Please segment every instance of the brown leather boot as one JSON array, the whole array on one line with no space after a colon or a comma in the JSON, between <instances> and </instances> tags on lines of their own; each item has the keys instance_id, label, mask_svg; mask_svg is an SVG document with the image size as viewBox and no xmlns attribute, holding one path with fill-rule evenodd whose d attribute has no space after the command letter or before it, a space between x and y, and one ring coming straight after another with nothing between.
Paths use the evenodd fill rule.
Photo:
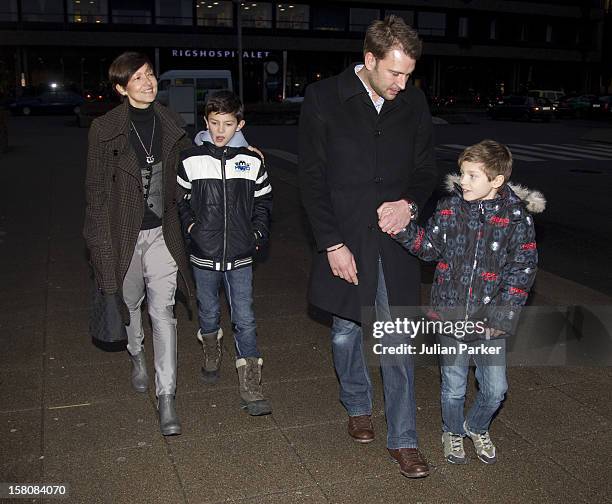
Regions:
<instances>
[{"instance_id":1,"label":"brown leather boot","mask_svg":"<svg viewBox=\"0 0 612 504\"><path fill-rule=\"evenodd\" d=\"M364 444L372 442L375 437L373 426L370 415L363 415L359 416L349 416L348 425L348 434L357 442Z\"/></svg>"}]
</instances>

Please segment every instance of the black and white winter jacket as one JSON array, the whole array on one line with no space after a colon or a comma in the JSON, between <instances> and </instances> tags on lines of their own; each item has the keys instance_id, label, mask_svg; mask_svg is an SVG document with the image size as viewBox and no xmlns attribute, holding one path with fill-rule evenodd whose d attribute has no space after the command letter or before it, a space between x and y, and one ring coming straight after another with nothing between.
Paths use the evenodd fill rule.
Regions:
<instances>
[{"instance_id":1,"label":"black and white winter jacket","mask_svg":"<svg viewBox=\"0 0 612 504\"><path fill-rule=\"evenodd\" d=\"M538 258L532 214L542 212L546 203L542 194L514 184L505 184L494 199L470 202L464 200L458 182L459 176L447 176L447 188L452 194L439 201L435 212L424 229L412 222L407 229L397 234L394 238L413 254L426 261L438 261L431 292L432 315L436 318L447 319L481 320L485 326L503 331L505 337L515 333L520 311L525 302L536 275Z\"/></svg>"},{"instance_id":2,"label":"black and white winter jacket","mask_svg":"<svg viewBox=\"0 0 612 504\"><path fill-rule=\"evenodd\" d=\"M191 263L200 268L221 271L231 270L250 265L255 247L268 240L272 202L272 189L264 163L257 154L243 147L217 147L208 141L201 145L182 151L176 180L186 193L178 205L182 225L189 247Z\"/></svg>"}]
</instances>

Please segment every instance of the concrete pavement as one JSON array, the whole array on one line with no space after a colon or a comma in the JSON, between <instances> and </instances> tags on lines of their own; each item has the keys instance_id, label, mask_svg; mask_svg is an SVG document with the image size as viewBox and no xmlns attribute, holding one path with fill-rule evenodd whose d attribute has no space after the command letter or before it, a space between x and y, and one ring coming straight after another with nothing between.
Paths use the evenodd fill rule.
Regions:
<instances>
[{"instance_id":1,"label":"concrete pavement","mask_svg":"<svg viewBox=\"0 0 612 504\"><path fill-rule=\"evenodd\" d=\"M357 445L346 435L346 415L338 400L338 387L331 360L328 326L309 315L305 297L310 258L310 246L293 173L268 160L275 193L273 238L268 259L257 266L255 277L255 306L264 365L265 389L273 405L273 416L254 418L240 411L230 338L226 338L221 382L210 388L199 381L201 350L195 337L197 325L182 304L176 304L179 327L178 411L183 424L183 435L164 439L158 432L154 393L136 394L129 386L129 362L125 352L107 353L91 345L88 336L89 275L81 232L84 202L83 189L86 131L72 127L68 118L11 118L11 150L0 158L0 386L0 482L68 484L66 502L85 503L350 503L611 502L608 455L612 450L612 370L604 367L509 368L510 391L491 433L500 453L497 466L479 464L468 441L469 465L451 466L443 462L440 440L439 375L435 367L421 367L415 372L420 446L432 465L432 476L423 480L404 479L386 457L382 391L379 376L374 368L376 441L366 446ZM612 300L592 290L542 271L538 277L532 304L612 304ZM147 337L147 357L152 371L152 346ZM230 334L226 310L223 329Z\"/></svg>"}]
</instances>

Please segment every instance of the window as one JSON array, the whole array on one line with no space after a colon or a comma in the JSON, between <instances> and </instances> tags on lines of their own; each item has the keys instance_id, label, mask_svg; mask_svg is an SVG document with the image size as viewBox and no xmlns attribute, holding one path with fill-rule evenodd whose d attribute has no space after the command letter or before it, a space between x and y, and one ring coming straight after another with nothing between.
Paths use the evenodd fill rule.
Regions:
<instances>
[{"instance_id":1,"label":"window","mask_svg":"<svg viewBox=\"0 0 612 504\"><path fill-rule=\"evenodd\" d=\"M17 0L9 0L4 2L0 8L0 21L18 21Z\"/></svg>"},{"instance_id":2,"label":"window","mask_svg":"<svg viewBox=\"0 0 612 504\"><path fill-rule=\"evenodd\" d=\"M108 0L97 0L93 1L89 0L68 0L67 5L68 21L72 23L95 23L99 24L108 22L107 11L108 13Z\"/></svg>"},{"instance_id":3,"label":"window","mask_svg":"<svg viewBox=\"0 0 612 504\"><path fill-rule=\"evenodd\" d=\"M309 5L291 4L277 4L276 11L276 28L305 30L309 29L310 21L310 9Z\"/></svg>"},{"instance_id":4,"label":"window","mask_svg":"<svg viewBox=\"0 0 612 504\"><path fill-rule=\"evenodd\" d=\"M266 28L272 28L272 3L247 2L243 2L240 7L241 11L242 25L243 27Z\"/></svg>"},{"instance_id":5,"label":"window","mask_svg":"<svg viewBox=\"0 0 612 504\"><path fill-rule=\"evenodd\" d=\"M349 22L350 24L350 31L365 32L367 28L372 21L380 18L380 12L378 9L350 8L350 18Z\"/></svg>"},{"instance_id":6,"label":"window","mask_svg":"<svg viewBox=\"0 0 612 504\"><path fill-rule=\"evenodd\" d=\"M546 33L545 40L547 43L551 43L552 41L552 34L553 30L552 25L548 24L546 27Z\"/></svg>"},{"instance_id":7,"label":"window","mask_svg":"<svg viewBox=\"0 0 612 504\"><path fill-rule=\"evenodd\" d=\"M446 14L434 12L418 12L418 32L422 35L445 36L446 30Z\"/></svg>"},{"instance_id":8,"label":"window","mask_svg":"<svg viewBox=\"0 0 612 504\"><path fill-rule=\"evenodd\" d=\"M156 12L156 24L173 25L191 25L193 21L192 0L155 0Z\"/></svg>"},{"instance_id":9,"label":"window","mask_svg":"<svg viewBox=\"0 0 612 504\"><path fill-rule=\"evenodd\" d=\"M385 9L385 17L391 15L395 15L403 18L406 23L410 26L414 26L414 11L405 10L389 9Z\"/></svg>"},{"instance_id":10,"label":"window","mask_svg":"<svg viewBox=\"0 0 612 504\"><path fill-rule=\"evenodd\" d=\"M458 37L463 38L468 38L469 34L469 21L467 17L459 17L458 28Z\"/></svg>"},{"instance_id":11,"label":"window","mask_svg":"<svg viewBox=\"0 0 612 504\"><path fill-rule=\"evenodd\" d=\"M313 28L316 30L339 31L344 31L346 28L347 15L348 13L346 8L340 7L319 7L315 9L313 17Z\"/></svg>"},{"instance_id":12,"label":"window","mask_svg":"<svg viewBox=\"0 0 612 504\"><path fill-rule=\"evenodd\" d=\"M197 14L197 23L199 26L222 27L233 27L233 10L232 1L223 1L197 0L196 6Z\"/></svg>"},{"instance_id":13,"label":"window","mask_svg":"<svg viewBox=\"0 0 612 504\"><path fill-rule=\"evenodd\" d=\"M490 23L489 28L489 37L492 41L497 39L497 22L494 18Z\"/></svg>"},{"instance_id":14,"label":"window","mask_svg":"<svg viewBox=\"0 0 612 504\"><path fill-rule=\"evenodd\" d=\"M64 23L64 15L63 0L22 0L22 17L24 21L35 22L49 22ZM90 0L82 0L86 2Z\"/></svg>"},{"instance_id":15,"label":"window","mask_svg":"<svg viewBox=\"0 0 612 504\"><path fill-rule=\"evenodd\" d=\"M113 23L124 24L151 24L152 20L151 3L147 0L122 0L120 8L116 3L112 8L112 15ZM81 2L86 1L90 1L88 0L81 0Z\"/></svg>"}]
</instances>

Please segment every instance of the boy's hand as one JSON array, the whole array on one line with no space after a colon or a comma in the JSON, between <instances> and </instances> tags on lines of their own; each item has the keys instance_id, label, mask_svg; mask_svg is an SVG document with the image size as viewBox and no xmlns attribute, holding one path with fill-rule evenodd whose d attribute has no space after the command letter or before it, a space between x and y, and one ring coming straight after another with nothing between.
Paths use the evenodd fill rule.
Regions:
<instances>
[{"instance_id":1,"label":"boy's hand","mask_svg":"<svg viewBox=\"0 0 612 504\"><path fill-rule=\"evenodd\" d=\"M486 327L485 330L485 335L487 339L491 338L495 338L500 336L506 333L502 330L494 328Z\"/></svg>"},{"instance_id":2,"label":"boy's hand","mask_svg":"<svg viewBox=\"0 0 612 504\"><path fill-rule=\"evenodd\" d=\"M265 161L265 159L263 153L257 148L250 145L248 145L247 148L251 151L256 153L261 157L262 161L266 162Z\"/></svg>"},{"instance_id":3,"label":"boy's hand","mask_svg":"<svg viewBox=\"0 0 612 504\"><path fill-rule=\"evenodd\" d=\"M407 227L411 220L412 216L409 204L406 200L402 199L394 202L386 202L379 206L377 210L378 217L379 219L378 224L381 230L387 234L394 235L398 233L403 229Z\"/></svg>"},{"instance_id":4,"label":"boy's hand","mask_svg":"<svg viewBox=\"0 0 612 504\"><path fill-rule=\"evenodd\" d=\"M348 247L344 245L336 249L340 244L328 248L333 249L327 251L327 257L333 274L354 285L358 285L357 271L354 257Z\"/></svg>"}]
</instances>

